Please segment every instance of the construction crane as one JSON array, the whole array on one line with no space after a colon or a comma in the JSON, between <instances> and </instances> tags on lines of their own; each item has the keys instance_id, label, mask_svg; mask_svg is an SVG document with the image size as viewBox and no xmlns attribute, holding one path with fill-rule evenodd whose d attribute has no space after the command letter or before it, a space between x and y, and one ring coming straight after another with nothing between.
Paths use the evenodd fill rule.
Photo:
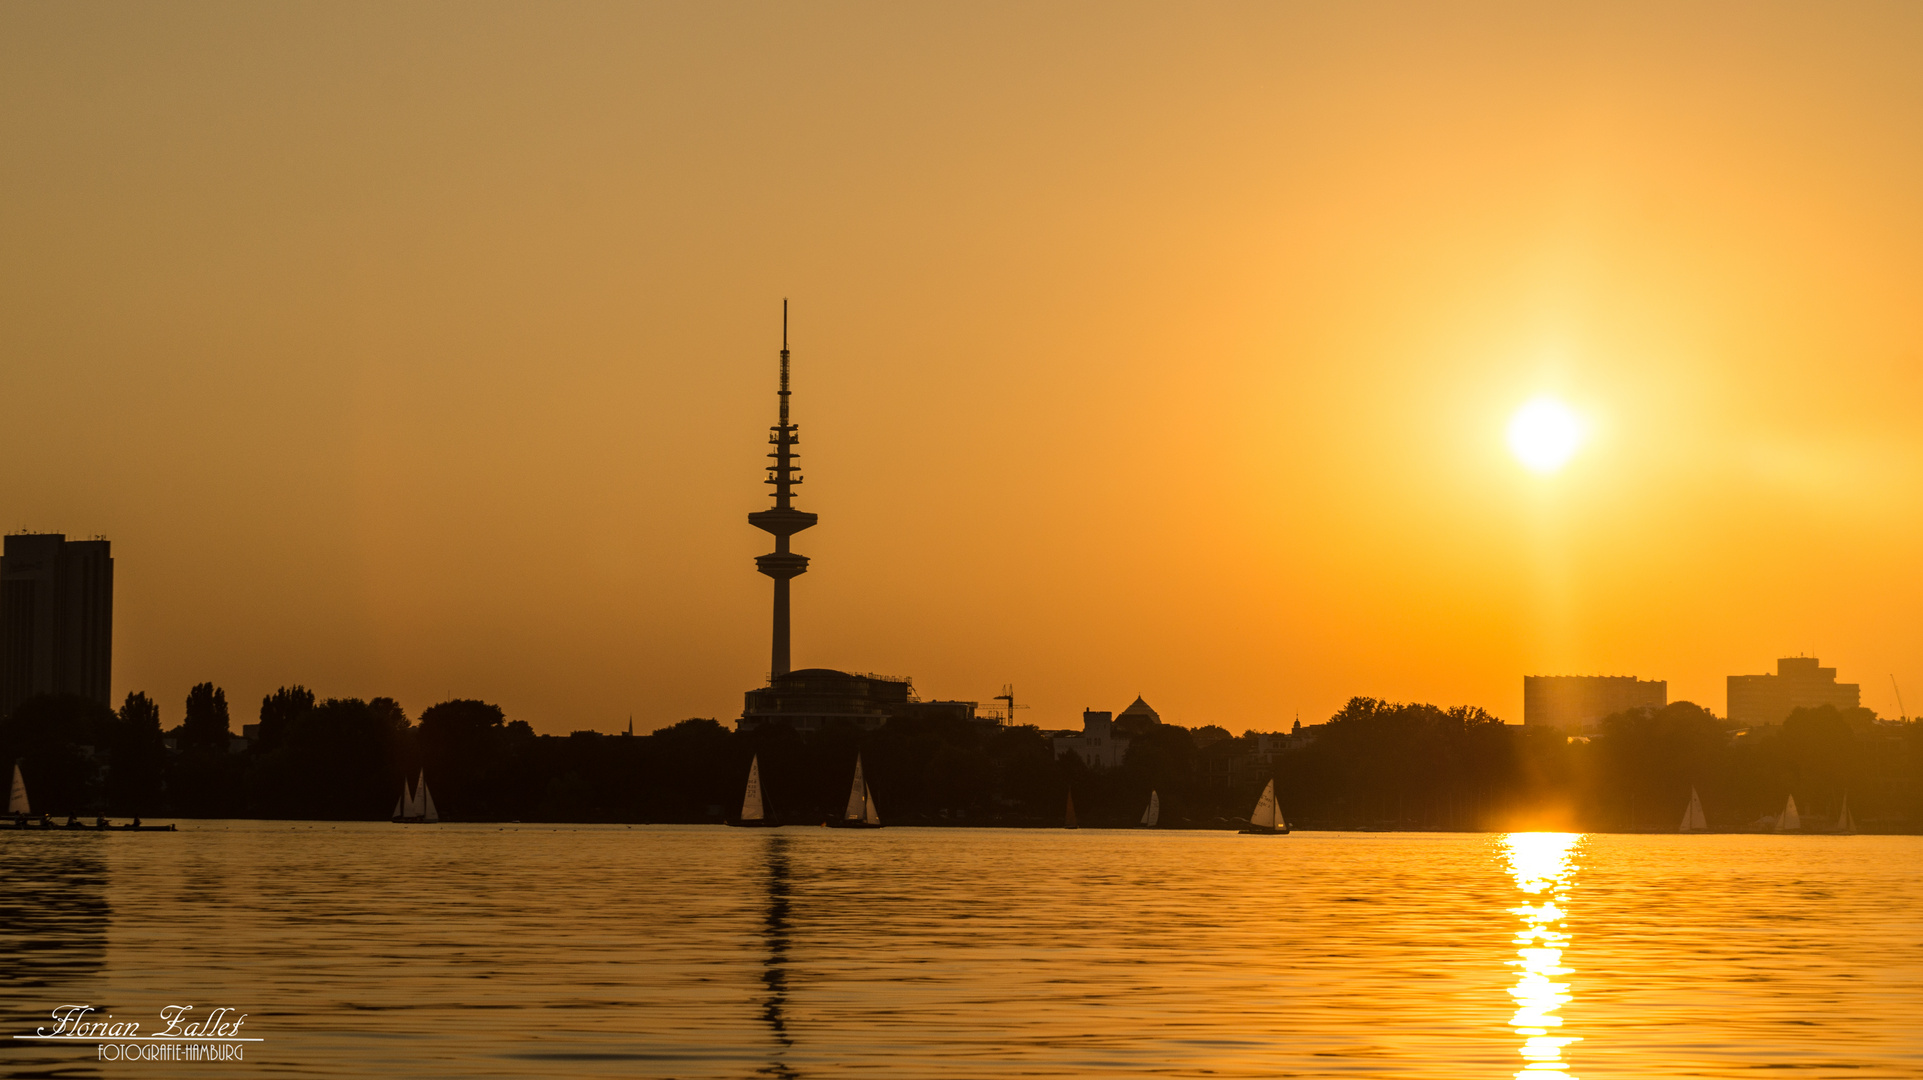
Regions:
<instances>
[{"instance_id":1,"label":"construction crane","mask_svg":"<svg viewBox=\"0 0 1923 1080\"><path fill-rule=\"evenodd\" d=\"M1900 688L1892 673L1890 676L1893 688L1895 691L1899 706L1899 719L1908 720L1906 709L1904 707L1900 692Z\"/></svg>"},{"instance_id":2,"label":"construction crane","mask_svg":"<svg viewBox=\"0 0 1923 1080\"><path fill-rule=\"evenodd\" d=\"M1012 725L1014 721L1014 713L1016 709L1030 707L1026 705L1017 705L1012 684L1005 684L1000 694L994 695L993 699L1007 703L1006 723Z\"/></svg>"}]
</instances>

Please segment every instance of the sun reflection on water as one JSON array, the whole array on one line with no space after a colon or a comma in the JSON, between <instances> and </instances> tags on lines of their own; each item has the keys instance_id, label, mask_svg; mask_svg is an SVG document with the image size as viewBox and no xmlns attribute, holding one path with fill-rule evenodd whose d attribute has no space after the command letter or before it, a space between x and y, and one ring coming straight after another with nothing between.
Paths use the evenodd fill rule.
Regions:
<instances>
[{"instance_id":1,"label":"sun reflection on water","mask_svg":"<svg viewBox=\"0 0 1923 1080\"><path fill-rule=\"evenodd\" d=\"M1561 963L1570 936L1561 929L1568 892L1576 870L1575 855L1581 836L1569 833L1516 833L1505 836L1503 843L1510 871L1526 901L1510 910L1523 924L1514 938L1519 958L1507 962L1518 969L1518 981L1509 991L1517 1006L1509 1024L1525 1039L1519 1052L1527 1063L1515 1074L1516 1080L1575 1080L1563 1059L1562 1048L1580 1039L1559 1034L1564 1020L1555 1011L1571 1000L1568 983L1555 980L1573 971Z\"/></svg>"}]
</instances>

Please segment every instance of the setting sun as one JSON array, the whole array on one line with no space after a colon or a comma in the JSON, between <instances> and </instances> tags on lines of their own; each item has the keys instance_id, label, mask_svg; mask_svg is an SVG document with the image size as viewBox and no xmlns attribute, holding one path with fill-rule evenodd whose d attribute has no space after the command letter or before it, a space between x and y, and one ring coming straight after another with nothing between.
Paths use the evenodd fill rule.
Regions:
<instances>
[{"instance_id":1,"label":"setting sun","mask_svg":"<svg viewBox=\"0 0 1923 1080\"><path fill-rule=\"evenodd\" d=\"M1581 421L1567 406L1552 398L1540 397L1527 402L1514 414L1507 428L1507 442L1512 452L1524 466L1534 472L1545 474L1557 471L1569 461L1582 442L1584 433Z\"/></svg>"}]
</instances>

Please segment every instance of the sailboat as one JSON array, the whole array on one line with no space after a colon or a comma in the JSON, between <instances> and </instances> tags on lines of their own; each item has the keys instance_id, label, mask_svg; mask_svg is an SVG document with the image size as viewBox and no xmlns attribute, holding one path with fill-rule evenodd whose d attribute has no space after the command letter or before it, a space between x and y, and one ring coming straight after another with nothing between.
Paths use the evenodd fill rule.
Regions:
<instances>
[{"instance_id":1,"label":"sailboat","mask_svg":"<svg viewBox=\"0 0 1923 1080\"><path fill-rule=\"evenodd\" d=\"M1064 828L1073 830L1079 828L1074 808L1071 790L1067 796Z\"/></svg>"},{"instance_id":2,"label":"sailboat","mask_svg":"<svg viewBox=\"0 0 1923 1080\"><path fill-rule=\"evenodd\" d=\"M1840 813L1832 832L1837 834L1852 835L1857 831L1854 821L1847 804L1847 794L1844 795Z\"/></svg>"},{"instance_id":3,"label":"sailboat","mask_svg":"<svg viewBox=\"0 0 1923 1080\"><path fill-rule=\"evenodd\" d=\"M1152 790L1149 802L1140 823L1140 827L1147 828L1152 828L1156 826L1159 820L1160 809L1159 792Z\"/></svg>"},{"instance_id":4,"label":"sailboat","mask_svg":"<svg viewBox=\"0 0 1923 1080\"><path fill-rule=\"evenodd\" d=\"M1250 820L1250 827L1240 830L1240 834L1253 835L1287 835L1290 830L1281 815L1276 801L1274 789L1274 782L1272 778L1265 787L1252 813Z\"/></svg>"},{"instance_id":5,"label":"sailboat","mask_svg":"<svg viewBox=\"0 0 1923 1080\"><path fill-rule=\"evenodd\" d=\"M763 793L758 767L758 754L751 761L740 818L725 822L728 826L743 827L773 827L776 823L765 815Z\"/></svg>"},{"instance_id":6,"label":"sailboat","mask_svg":"<svg viewBox=\"0 0 1923 1080\"><path fill-rule=\"evenodd\" d=\"M858 753L849 800L842 819L828 823L831 827L865 829L874 829L882 827L873 795L865 780L862 759Z\"/></svg>"},{"instance_id":7,"label":"sailboat","mask_svg":"<svg viewBox=\"0 0 1923 1080\"><path fill-rule=\"evenodd\" d=\"M9 799L8 813L14 817L17 823L24 824L31 813L27 791L17 760L13 769Z\"/></svg>"},{"instance_id":8,"label":"sailboat","mask_svg":"<svg viewBox=\"0 0 1923 1080\"><path fill-rule=\"evenodd\" d=\"M1686 833L1707 832L1708 828L1705 815L1696 789L1692 787L1691 796L1678 832Z\"/></svg>"},{"instance_id":9,"label":"sailboat","mask_svg":"<svg viewBox=\"0 0 1923 1080\"><path fill-rule=\"evenodd\" d=\"M98 819L94 825L83 825L71 816L65 826L54 826L49 819L37 823L33 821L28 794L19 765L16 760L12 773L8 804L8 814L13 817L16 827L23 828L34 826L45 829L53 828L142 832L176 831L174 825L143 825L136 816L131 824L110 825L104 817Z\"/></svg>"},{"instance_id":10,"label":"sailboat","mask_svg":"<svg viewBox=\"0 0 1923 1080\"><path fill-rule=\"evenodd\" d=\"M404 780L402 791L397 801L392 820L398 823L438 823L439 817L422 769L417 787L411 789Z\"/></svg>"},{"instance_id":11,"label":"sailboat","mask_svg":"<svg viewBox=\"0 0 1923 1080\"><path fill-rule=\"evenodd\" d=\"M1801 831L1802 826L1793 795L1788 797L1785 808L1775 823L1775 831L1780 832Z\"/></svg>"}]
</instances>

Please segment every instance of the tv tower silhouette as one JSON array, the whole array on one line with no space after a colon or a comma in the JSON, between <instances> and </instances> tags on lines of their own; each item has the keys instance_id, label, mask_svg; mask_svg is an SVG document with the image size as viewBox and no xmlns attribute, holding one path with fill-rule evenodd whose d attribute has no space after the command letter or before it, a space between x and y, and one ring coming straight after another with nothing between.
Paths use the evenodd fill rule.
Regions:
<instances>
[{"instance_id":1,"label":"tv tower silhouette","mask_svg":"<svg viewBox=\"0 0 1923 1080\"><path fill-rule=\"evenodd\" d=\"M775 506L747 515L750 524L775 536L776 551L755 558L758 571L774 579L773 627L770 678L790 672L790 580L806 571L809 559L789 550L790 535L815 525L818 515L792 508L793 487L803 481L793 463L799 456L793 449L798 443L798 426L790 423L789 352L787 339L788 301L783 298L782 347L780 352L779 423L770 429L769 443L775 448L768 456L776 463L767 467L770 477L763 482L774 487Z\"/></svg>"}]
</instances>

